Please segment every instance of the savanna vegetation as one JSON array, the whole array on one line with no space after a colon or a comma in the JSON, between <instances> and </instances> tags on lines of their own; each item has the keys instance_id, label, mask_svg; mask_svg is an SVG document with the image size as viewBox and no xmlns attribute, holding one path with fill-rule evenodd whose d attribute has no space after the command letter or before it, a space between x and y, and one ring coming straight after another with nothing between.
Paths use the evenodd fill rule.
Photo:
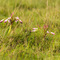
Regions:
<instances>
[{"instance_id":1,"label":"savanna vegetation","mask_svg":"<svg viewBox=\"0 0 60 60\"><path fill-rule=\"evenodd\" d=\"M0 0L0 60L59 60L60 58L60 0Z\"/></svg>"}]
</instances>

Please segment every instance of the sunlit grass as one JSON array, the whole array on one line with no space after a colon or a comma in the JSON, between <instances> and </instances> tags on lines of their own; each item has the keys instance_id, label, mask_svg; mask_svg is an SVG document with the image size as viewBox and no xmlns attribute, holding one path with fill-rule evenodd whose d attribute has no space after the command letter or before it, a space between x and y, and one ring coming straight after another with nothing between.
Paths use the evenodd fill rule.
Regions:
<instances>
[{"instance_id":1,"label":"sunlit grass","mask_svg":"<svg viewBox=\"0 0 60 60\"><path fill-rule=\"evenodd\" d=\"M8 0L8 1L6 0L2 1L4 0L0 0L0 20L5 19L6 19L11 16L11 13L14 12L14 16L16 17L17 15L23 23L22 24L20 23L16 24L18 23L14 23L13 25L13 29L12 27L11 32L8 36L8 33L5 37L5 33L8 27L9 27L9 23L3 23L5 22L0 23L0 60L59 60L60 58L60 0L48 0L48 7L47 4L47 0L42 1L44 0ZM38 28L36 32L32 32L33 28ZM47 25L48 25L48 26L47 30L46 27L44 30L44 26ZM54 34L54 35L50 33L53 32ZM49 33L46 32L48 31Z\"/></svg>"}]
</instances>

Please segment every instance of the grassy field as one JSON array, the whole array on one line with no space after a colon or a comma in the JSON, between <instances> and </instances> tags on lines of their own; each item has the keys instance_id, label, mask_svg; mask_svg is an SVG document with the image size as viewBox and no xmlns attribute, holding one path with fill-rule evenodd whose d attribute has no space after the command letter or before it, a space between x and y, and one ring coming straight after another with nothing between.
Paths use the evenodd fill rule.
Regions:
<instances>
[{"instance_id":1,"label":"grassy field","mask_svg":"<svg viewBox=\"0 0 60 60\"><path fill-rule=\"evenodd\" d=\"M5 19L6 19L11 16L11 13L14 12L14 16L16 17L17 16L20 18L23 23L22 24L20 23L14 23L11 30L10 34L6 34L6 32L8 28L11 25L8 23L3 23L5 22L0 23L0 60L60 60L60 0L0 0L0 20ZM39 29L35 32L31 32L33 28L37 28ZM51 34L52 31L55 34ZM48 30L48 34L47 32ZM47 26L49 27L46 27Z\"/></svg>"}]
</instances>

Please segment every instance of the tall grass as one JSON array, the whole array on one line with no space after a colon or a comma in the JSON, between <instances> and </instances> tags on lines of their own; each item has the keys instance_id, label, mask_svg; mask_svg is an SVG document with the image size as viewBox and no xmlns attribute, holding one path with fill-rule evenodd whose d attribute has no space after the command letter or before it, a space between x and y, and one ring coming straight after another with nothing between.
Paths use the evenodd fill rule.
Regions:
<instances>
[{"instance_id":1,"label":"tall grass","mask_svg":"<svg viewBox=\"0 0 60 60\"><path fill-rule=\"evenodd\" d=\"M3 0L5 1L1 0L0 1L0 20L3 19L5 19L11 16L11 13L14 12L14 16L18 16L23 22L23 24L19 23L18 24L16 23L13 24L13 27L10 34L5 36L5 33L8 27L9 27L9 23L0 23L0 60L59 60L60 58L60 6L59 8L60 4L60 0ZM37 28L39 29L35 32L31 32L32 30L32 28ZM52 32L56 33L55 34L55 35L50 34L52 33L47 34L47 31ZM48 25L48 27L45 31L44 26L47 25Z\"/></svg>"}]
</instances>

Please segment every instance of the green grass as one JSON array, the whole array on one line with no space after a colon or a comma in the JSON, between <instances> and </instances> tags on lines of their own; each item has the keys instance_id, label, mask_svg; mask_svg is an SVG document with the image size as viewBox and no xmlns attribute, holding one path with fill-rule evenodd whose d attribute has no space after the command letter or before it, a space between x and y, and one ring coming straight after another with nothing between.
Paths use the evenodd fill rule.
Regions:
<instances>
[{"instance_id":1,"label":"green grass","mask_svg":"<svg viewBox=\"0 0 60 60\"><path fill-rule=\"evenodd\" d=\"M17 23L19 24L15 23L14 24L13 28L10 34L5 36L5 33L9 25L7 22L7 24L5 23L0 23L0 60L59 60L60 58L60 0L48 0L48 6L47 4L47 0L3 0L5 1L1 0L0 1L0 20L5 18L5 19L11 16L11 13L14 12L14 16L18 16L23 22L23 24ZM55 34L56 35L47 34L45 38L44 37L44 31L43 26L46 24L48 24L48 28L47 30L51 32L54 32ZM30 30L33 30L31 29L35 27L39 29L37 30L39 31L33 32L30 33Z\"/></svg>"}]
</instances>

